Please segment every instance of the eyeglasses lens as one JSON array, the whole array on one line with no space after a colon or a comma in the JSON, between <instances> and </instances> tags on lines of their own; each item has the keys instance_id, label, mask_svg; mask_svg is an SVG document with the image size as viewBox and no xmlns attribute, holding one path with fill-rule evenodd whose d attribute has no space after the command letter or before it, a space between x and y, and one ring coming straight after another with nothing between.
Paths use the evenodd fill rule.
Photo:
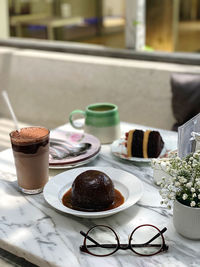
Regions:
<instances>
[{"instance_id":1,"label":"eyeglasses lens","mask_svg":"<svg viewBox=\"0 0 200 267\"><path fill-rule=\"evenodd\" d=\"M141 255L152 255L156 253L161 249L163 245L163 241L162 236L158 233L160 233L157 229L151 226L142 226L138 228L137 228L133 234L132 237L131 244L132 250ZM152 240L157 234L159 236L153 240Z\"/></svg>"},{"instance_id":2,"label":"eyeglasses lens","mask_svg":"<svg viewBox=\"0 0 200 267\"><path fill-rule=\"evenodd\" d=\"M118 243L115 234L112 230L105 226L96 226L89 231L88 236L90 238L86 238L86 246L88 251L94 255L101 256L105 256L111 254L115 251L118 246ZM98 244L95 244L91 239L95 240Z\"/></svg>"}]
</instances>

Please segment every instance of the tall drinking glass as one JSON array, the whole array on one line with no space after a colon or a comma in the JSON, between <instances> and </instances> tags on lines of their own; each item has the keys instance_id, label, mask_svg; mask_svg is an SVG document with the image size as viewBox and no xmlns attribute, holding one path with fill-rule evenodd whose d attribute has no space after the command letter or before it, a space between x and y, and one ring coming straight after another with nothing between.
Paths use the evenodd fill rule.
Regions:
<instances>
[{"instance_id":1,"label":"tall drinking glass","mask_svg":"<svg viewBox=\"0 0 200 267\"><path fill-rule=\"evenodd\" d=\"M18 184L21 191L27 194L36 194L42 192L44 186L47 182L49 178L49 130L43 127L27 127L19 130L13 131L10 134L11 143L15 162Z\"/></svg>"}]
</instances>

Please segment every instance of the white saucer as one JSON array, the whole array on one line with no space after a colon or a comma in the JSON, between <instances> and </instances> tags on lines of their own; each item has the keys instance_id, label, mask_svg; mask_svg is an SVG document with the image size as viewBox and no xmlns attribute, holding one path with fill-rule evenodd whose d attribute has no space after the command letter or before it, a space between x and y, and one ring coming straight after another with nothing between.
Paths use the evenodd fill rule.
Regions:
<instances>
[{"instance_id":1,"label":"white saucer","mask_svg":"<svg viewBox=\"0 0 200 267\"><path fill-rule=\"evenodd\" d=\"M135 204L141 197L143 193L143 186L141 181L137 177L132 174L125 171L113 168L107 167L81 167L83 168L78 168L66 171L59 174L54 177L45 185L43 193L46 201L53 207L58 210L62 212L80 217L89 218L99 218L106 217L124 210ZM104 211L98 212L89 212L79 211L68 208L62 204L62 198L65 193L70 189L73 182L76 177L81 173L88 170L98 170L103 172L109 176L112 180L115 188L119 190L124 197L126 201L120 206L111 210Z\"/></svg>"},{"instance_id":2,"label":"white saucer","mask_svg":"<svg viewBox=\"0 0 200 267\"><path fill-rule=\"evenodd\" d=\"M153 158L146 158L132 157L128 157L127 154L127 150L124 144L125 140L121 138L114 141L111 145L111 150L113 154L114 155L119 158L134 162L146 163L150 163L152 159ZM167 152L166 147L164 146L158 158L161 158L165 156Z\"/></svg>"}]
</instances>

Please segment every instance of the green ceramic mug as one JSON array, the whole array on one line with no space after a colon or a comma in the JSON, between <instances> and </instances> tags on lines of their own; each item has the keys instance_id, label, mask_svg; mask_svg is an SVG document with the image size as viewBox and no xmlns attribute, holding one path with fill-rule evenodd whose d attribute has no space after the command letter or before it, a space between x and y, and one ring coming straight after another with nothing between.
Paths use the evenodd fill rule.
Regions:
<instances>
[{"instance_id":1,"label":"green ceramic mug","mask_svg":"<svg viewBox=\"0 0 200 267\"><path fill-rule=\"evenodd\" d=\"M84 129L85 132L93 135L97 137L101 142L102 143L110 143L120 137L120 124L118 108L115 104L107 103L96 103L90 105L86 107L85 111L81 110L75 110L71 112L69 116L69 120L72 126L77 129ZM78 114L85 118L85 122L81 125L76 124L73 116Z\"/></svg>"}]
</instances>

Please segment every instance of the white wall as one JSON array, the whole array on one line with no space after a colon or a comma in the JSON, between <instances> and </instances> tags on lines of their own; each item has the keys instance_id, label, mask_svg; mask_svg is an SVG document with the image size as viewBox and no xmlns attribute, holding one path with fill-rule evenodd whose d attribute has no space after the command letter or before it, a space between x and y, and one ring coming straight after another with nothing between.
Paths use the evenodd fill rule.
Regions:
<instances>
[{"instance_id":1,"label":"white wall","mask_svg":"<svg viewBox=\"0 0 200 267\"><path fill-rule=\"evenodd\" d=\"M104 0L103 3L103 15L106 16L125 16L125 1L123 0Z\"/></svg>"},{"instance_id":2,"label":"white wall","mask_svg":"<svg viewBox=\"0 0 200 267\"><path fill-rule=\"evenodd\" d=\"M9 26L8 9L8 0L0 0L0 38L8 38L9 36Z\"/></svg>"}]
</instances>

